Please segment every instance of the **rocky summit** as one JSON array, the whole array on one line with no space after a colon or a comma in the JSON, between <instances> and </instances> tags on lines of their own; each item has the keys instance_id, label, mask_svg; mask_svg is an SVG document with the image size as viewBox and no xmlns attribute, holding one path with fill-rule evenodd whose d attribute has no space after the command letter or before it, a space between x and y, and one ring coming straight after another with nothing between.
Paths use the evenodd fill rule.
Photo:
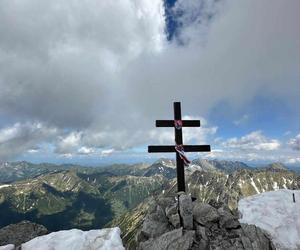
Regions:
<instances>
[{"instance_id":1,"label":"rocky summit","mask_svg":"<svg viewBox=\"0 0 300 250\"><path fill-rule=\"evenodd\" d=\"M136 236L137 247L141 250L162 250L171 249L186 250L191 249L240 250L264 250L275 249L267 234L259 228L253 225L242 224L238 220L238 213L233 212L225 205L203 203L199 201L193 201L189 195L181 194L178 199L171 197L163 197L156 200L151 206Z\"/></svg>"}]
</instances>

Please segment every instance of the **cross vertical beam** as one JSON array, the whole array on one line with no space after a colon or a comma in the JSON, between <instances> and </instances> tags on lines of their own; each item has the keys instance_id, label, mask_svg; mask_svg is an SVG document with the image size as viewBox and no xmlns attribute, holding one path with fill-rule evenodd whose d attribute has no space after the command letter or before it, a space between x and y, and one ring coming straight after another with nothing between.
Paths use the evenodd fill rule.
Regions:
<instances>
[{"instance_id":1,"label":"cross vertical beam","mask_svg":"<svg viewBox=\"0 0 300 250\"><path fill-rule=\"evenodd\" d=\"M185 192L185 180L184 167L184 163L180 156L178 152L176 152L177 178L178 192ZM173 106L174 108L174 120L181 120L181 106L180 102L174 102ZM177 145L182 145L183 143L182 132L182 128L178 129L174 126L175 137L175 141Z\"/></svg>"}]
</instances>

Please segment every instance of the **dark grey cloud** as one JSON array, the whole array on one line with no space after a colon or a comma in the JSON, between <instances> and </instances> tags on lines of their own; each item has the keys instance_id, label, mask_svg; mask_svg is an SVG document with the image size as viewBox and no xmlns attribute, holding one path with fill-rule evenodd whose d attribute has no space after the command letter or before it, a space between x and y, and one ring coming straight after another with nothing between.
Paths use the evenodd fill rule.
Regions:
<instances>
[{"instance_id":1,"label":"dark grey cloud","mask_svg":"<svg viewBox=\"0 0 300 250\"><path fill-rule=\"evenodd\" d=\"M49 142L53 142L58 133L57 129L55 128L48 127L43 124L37 122L35 123L29 123L23 124L17 123L10 127L7 127L0 130L0 157L1 161L9 159L18 156L23 153L28 151L31 152L35 152L39 151L39 147L36 146L45 142L45 141Z\"/></svg>"},{"instance_id":2,"label":"dark grey cloud","mask_svg":"<svg viewBox=\"0 0 300 250\"><path fill-rule=\"evenodd\" d=\"M67 2L57 1L46 2L44 1L28 0L22 3L15 1L0 1L0 30L1 34L0 45L0 84L1 88L0 99L1 113L26 119L37 119L51 123L61 127L67 127L80 128L89 126L99 116L110 115L113 100L118 99L122 86L119 70L141 50L155 48L159 42L160 30L163 30L163 22L157 18L161 15L158 1L153 1L153 6L158 10L147 10L148 5L147 1L125 1L112 3L107 1L90 1L86 4L75 0Z\"/></svg>"}]
</instances>

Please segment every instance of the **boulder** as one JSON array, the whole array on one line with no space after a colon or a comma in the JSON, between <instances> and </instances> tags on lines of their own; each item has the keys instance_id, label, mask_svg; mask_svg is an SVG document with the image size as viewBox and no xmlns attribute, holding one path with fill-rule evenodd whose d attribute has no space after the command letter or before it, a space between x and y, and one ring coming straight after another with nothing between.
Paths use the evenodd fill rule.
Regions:
<instances>
[{"instance_id":1,"label":"boulder","mask_svg":"<svg viewBox=\"0 0 300 250\"><path fill-rule=\"evenodd\" d=\"M179 205L180 217L181 215L183 225L182 225L184 229L189 229L187 230L193 229L193 211L192 200L190 196L185 194L183 194L179 196Z\"/></svg>"},{"instance_id":2,"label":"boulder","mask_svg":"<svg viewBox=\"0 0 300 250\"><path fill-rule=\"evenodd\" d=\"M16 246L20 246L21 244L30 240L38 236L40 236L44 235L48 233L48 230L42 225L37 224L29 221L23 221L21 222L16 224L12 224L0 229L0 245L4 245L13 244Z\"/></svg>"},{"instance_id":3,"label":"boulder","mask_svg":"<svg viewBox=\"0 0 300 250\"><path fill-rule=\"evenodd\" d=\"M172 225L175 228L179 228L180 226L180 217L178 211L178 207L176 203L170 206L166 207L165 212L167 217L169 221Z\"/></svg>"},{"instance_id":4,"label":"boulder","mask_svg":"<svg viewBox=\"0 0 300 250\"><path fill-rule=\"evenodd\" d=\"M224 206L220 208L219 207L218 212L220 216L219 223L220 227L223 227L229 229L234 229L240 227L240 224L238 220L238 217L234 216L233 214L228 207Z\"/></svg>"},{"instance_id":5,"label":"boulder","mask_svg":"<svg viewBox=\"0 0 300 250\"><path fill-rule=\"evenodd\" d=\"M194 240L195 235L195 231L186 231L183 235L183 231L182 228L179 228L166 233L155 239L151 239L147 241L140 244L140 249L145 250L187 250L191 248Z\"/></svg>"},{"instance_id":6,"label":"boulder","mask_svg":"<svg viewBox=\"0 0 300 250\"><path fill-rule=\"evenodd\" d=\"M210 222L216 222L219 220L220 216L218 213L217 209L208 204L204 203L196 203L193 209L193 217L196 222L200 224L205 226L206 225Z\"/></svg>"},{"instance_id":7,"label":"boulder","mask_svg":"<svg viewBox=\"0 0 300 250\"><path fill-rule=\"evenodd\" d=\"M157 202L157 206L158 205L164 210L169 206L171 205L169 204L174 204L175 202L175 198L173 197L161 197L155 202Z\"/></svg>"},{"instance_id":8,"label":"boulder","mask_svg":"<svg viewBox=\"0 0 300 250\"><path fill-rule=\"evenodd\" d=\"M143 236L147 239L148 238L154 238L168 231L169 231L169 225L168 220L165 215L163 209L158 205L157 204L156 209L153 213L148 214L145 219L142 226L141 232Z\"/></svg>"},{"instance_id":9,"label":"boulder","mask_svg":"<svg viewBox=\"0 0 300 250\"><path fill-rule=\"evenodd\" d=\"M243 239L244 248L248 250L249 249L260 250L275 249L274 245L272 243L267 236L267 234L261 229L255 226L256 225L241 224L243 235L244 235L242 239ZM249 242L250 240L251 245L249 247ZM245 240L247 239L245 238L246 236L249 240Z\"/></svg>"},{"instance_id":10,"label":"boulder","mask_svg":"<svg viewBox=\"0 0 300 250\"><path fill-rule=\"evenodd\" d=\"M169 221L172 225L174 228L179 228L180 226L180 217L178 213L177 214L171 215L169 219Z\"/></svg>"}]
</instances>

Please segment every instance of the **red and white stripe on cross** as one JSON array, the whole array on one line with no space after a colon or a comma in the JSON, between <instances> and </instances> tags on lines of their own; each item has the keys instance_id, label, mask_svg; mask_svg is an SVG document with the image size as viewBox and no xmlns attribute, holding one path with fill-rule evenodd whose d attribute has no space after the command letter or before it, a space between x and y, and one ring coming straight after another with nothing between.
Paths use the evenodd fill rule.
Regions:
<instances>
[{"instance_id":1,"label":"red and white stripe on cross","mask_svg":"<svg viewBox=\"0 0 300 250\"><path fill-rule=\"evenodd\" d=\"M175 148L176 152L178 152L180 157L184 162L185 165L189 165L191 163L186 156L184 150L183 146L181 145L176 144Z\"/></svg>"}]
</instances>

